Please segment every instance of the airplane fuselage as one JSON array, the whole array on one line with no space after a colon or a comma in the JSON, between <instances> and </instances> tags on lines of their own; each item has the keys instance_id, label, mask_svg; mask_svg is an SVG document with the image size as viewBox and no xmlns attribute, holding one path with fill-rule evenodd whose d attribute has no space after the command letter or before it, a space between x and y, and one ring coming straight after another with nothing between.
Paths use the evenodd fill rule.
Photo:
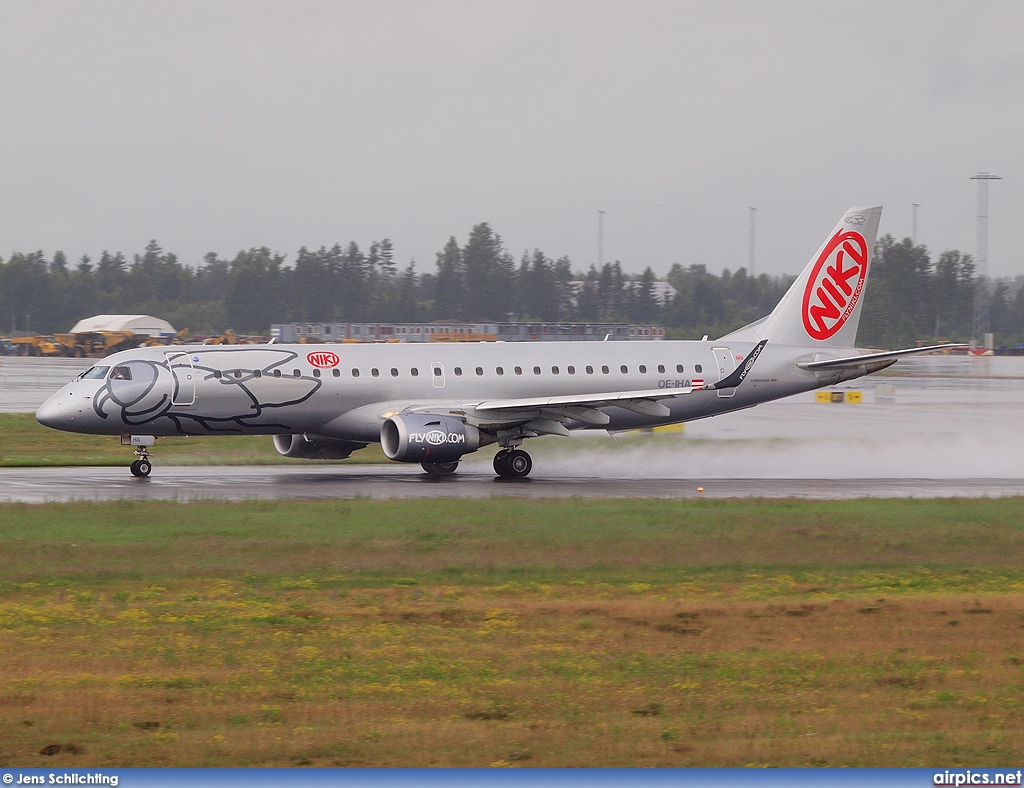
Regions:
<instances>
[{"instance_id":1,"label":"airplane fuselage","mask_svg":"<svg viewBox=\"0 0 1024 788\"><path fill-rule=\"evenodd\" d=\"M837 382L840 373L816 373L796 367L797 359L822 357L804 348L767 345L742 386L724 391L698 390L681 397L671 397L674 390L707 386L724 378L754 347L749 342L653 341L649 342L443 343L205 346L136 349L113 354L52 396L37 413L42 424L66 431L115 435L315 434L359 442L379 441L383 419L408 407L436 404L454 409L484 400L643 390L664 390L669 415L648 415L614 405L597 408L610 419L601 429L622 430L698 419L751 406ZM572 429L592 428L594 424L578 423Z\"/></svg>"}]
</instances>

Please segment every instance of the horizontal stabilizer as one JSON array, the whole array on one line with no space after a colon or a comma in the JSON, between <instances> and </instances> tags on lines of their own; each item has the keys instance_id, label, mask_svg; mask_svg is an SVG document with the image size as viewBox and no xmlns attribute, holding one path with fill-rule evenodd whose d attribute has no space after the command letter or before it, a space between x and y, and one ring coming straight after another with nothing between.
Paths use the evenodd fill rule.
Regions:
<instances>
[{"instance_id":1,"label":"horizontal stabilizer","mask_svg":"<svg viewBox=\"0 0 1024 788\"><path fill-rule=\"evenodd\" d=\"M940 345L880 352L836 359L828 359L806 362L797 362L798 367L810 370L821 370L851 368L884 361L895 361L904 356L921 354L939 350L957 349L969 346L965 344L944 344Z\"/></svg>"}]
</instances>

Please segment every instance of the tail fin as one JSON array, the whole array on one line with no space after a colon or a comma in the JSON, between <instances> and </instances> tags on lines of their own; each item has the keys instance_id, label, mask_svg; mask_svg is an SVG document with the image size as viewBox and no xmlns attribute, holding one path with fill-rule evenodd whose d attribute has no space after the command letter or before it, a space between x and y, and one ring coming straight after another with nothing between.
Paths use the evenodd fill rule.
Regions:
<instances>
[{"instance_id":1,"label":"tail fin","mask_svg":"<svg viewBox=\"0 0 1024 788\"><path fill-rule=\"evenodd\" d=\"M773 343L803 345L854 346L863 302L863 296L882 208L878 207L849 209L770 315L721 338L756 342L765 339Z\"/></svg>"}]
</instances>

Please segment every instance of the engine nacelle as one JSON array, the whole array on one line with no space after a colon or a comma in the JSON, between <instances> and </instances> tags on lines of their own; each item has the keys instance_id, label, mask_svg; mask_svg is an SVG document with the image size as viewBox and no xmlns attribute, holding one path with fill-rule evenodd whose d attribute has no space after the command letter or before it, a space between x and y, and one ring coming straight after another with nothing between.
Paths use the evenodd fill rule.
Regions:
<instances>
[{"instance_id":1,"label":"engine nacelle","mask_svg":"<svg viewBox=\"0 0 1024 788\"><path fill-rule=\"evenodd\" d=\"M386 456L393 461L416 463L443 463L456 461L464 455L477 450L481 444L481 436L478 429L455 417L426 414L401 414L385 419L381 429L381 445Z\"/></svg>"},{"instance_id":2,"label":"engine nacelle","mask_svg":"<svg viewBox=\"0 0 1024 788\"><path fill-rule=\"evenodd\" d=\"M364 447L368 444L305 433L307 434L273 435L274 446L278 453L285 457L305 459L346 459L353 452Z\"/></svg>"}]
</instances>

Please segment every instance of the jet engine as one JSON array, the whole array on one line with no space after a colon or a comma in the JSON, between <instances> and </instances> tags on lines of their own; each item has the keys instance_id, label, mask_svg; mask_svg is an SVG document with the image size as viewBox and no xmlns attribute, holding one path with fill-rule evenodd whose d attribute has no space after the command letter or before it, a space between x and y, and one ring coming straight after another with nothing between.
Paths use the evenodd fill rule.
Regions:
<instances>
[{"instance_id":1,"label":"jet engine","mask_svg":"<svg viewBox=\"0 0 1024 788\"><path fill-rule=\"evenodd\" d=\"M386 456L393 461L416 463L445 463L457 461L461 456L477 450L481 445L481 435L478 429L455 417L426 414L400 414L384 420L381 430L381 445Z\"/></svg>"},{"instance_id":2,"label":"jet engine","mask_svg":"<svg viewBox=\"0 0 1024 788\"><path fill-rule=\"evenodd\" d=\"M278 453L285 457L305 459L343 459L349 457L351 453L366 446L368 444L305 433L307 434L273 435L274 446Z\"/></svg>"}]
</instances>

